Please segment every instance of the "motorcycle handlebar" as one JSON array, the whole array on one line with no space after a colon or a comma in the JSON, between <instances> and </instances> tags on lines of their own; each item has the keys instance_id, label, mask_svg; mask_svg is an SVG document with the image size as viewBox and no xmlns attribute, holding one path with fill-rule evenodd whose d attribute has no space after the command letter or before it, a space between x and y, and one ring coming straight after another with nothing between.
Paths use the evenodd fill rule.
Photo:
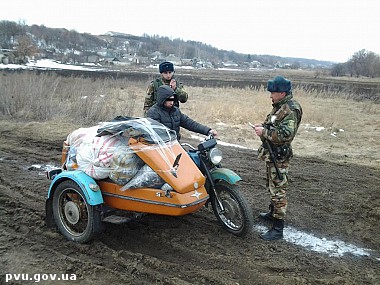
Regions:
<instances>
[{"instance_id":1,"label":"motorcycle handlebar","mask_svg":"<svg viewBox=\"0 0 380 285\"><path fill-rule=\"evenodd\" d=\"M197 150L199 149L195 147L188 143L181 143L181 146L184 147L188 147L193 150ZM209 133L206 137L204 141L208 141L209 140L214 139L214 137L212 133Z\"/></svg>"},{"instance_id":2,"label":"motorcycle handlebar","mask_svg":"<svg viewBox=\"0 0 380 285\"><path fill-rule=\"evenodd\" d=\"M184 146L187 147L191 148L192 150L196 150L198 149L194 147L188 143L181 143L181 146L184 147Z\"/></svg>"}]
</instances>

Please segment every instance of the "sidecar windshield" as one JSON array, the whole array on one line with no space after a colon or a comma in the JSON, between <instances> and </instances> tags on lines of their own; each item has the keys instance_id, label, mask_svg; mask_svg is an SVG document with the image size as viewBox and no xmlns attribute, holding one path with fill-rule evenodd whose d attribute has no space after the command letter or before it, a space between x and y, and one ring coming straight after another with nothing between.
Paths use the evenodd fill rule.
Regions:
<instances>
[{"instance_id":1,"label":"sidecar windshield","mask_svg":"<svg viewBox=\"0 0 380 285\"><path fill-rule=\"evenodd\" d=\"M118 134L126 137L143 138L146 143L151 144L158 144L164 142L168 142L176 140L177 136L175 131L169 129L162 124L152 119L148 118L131 118L125 117L126 120L117 120L110 122L105 122L98 128L97 132L97 136L110 135L114 135Z\"/></svg>"}]
</instances>

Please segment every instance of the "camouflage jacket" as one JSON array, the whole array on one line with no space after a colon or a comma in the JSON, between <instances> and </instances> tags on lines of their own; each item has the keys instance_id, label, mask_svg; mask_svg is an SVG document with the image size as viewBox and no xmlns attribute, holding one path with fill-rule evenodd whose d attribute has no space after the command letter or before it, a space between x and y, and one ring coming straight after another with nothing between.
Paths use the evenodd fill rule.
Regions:
<instances>
[{"instance_id":1,"label":"camouflage jacket","mask_svg":"<svg viewBox=\"0 0 380 285\"><path fill-rule=\"evenodd\" d=\"M165 85L169 85L170 81L166 80L163 78L157 78L150 83L146 91L145 101L144 102L144 110L145 112L156 103L157 99L157 91L158 87L165 84ZM186 91L184 89L183 84L177 81L176 82L177 85L175 91L178 97L179 102L184 103L188 100L188 95ZM179 107L179 104L176 106Z\"/></svg>"},{"instance_id":2,"label":"camouflage jacket","mask_svg":"<svg viewBox=\"0 0 380 285\"><path fill-rule=\"evenodd\" d=\"M272 111L267 116L263 124L264 128L263 134L261 137L261 141L268 140L276 156L279 161L286 161L292 157L292 151L291 144L296 134L301 121L303 112L300 104L294 100L292 94L289 94L280 101L272 105L273 107ZM259 149L259 159L268 160L268 151L263 144Z\"/></svg>"}]
</instances>

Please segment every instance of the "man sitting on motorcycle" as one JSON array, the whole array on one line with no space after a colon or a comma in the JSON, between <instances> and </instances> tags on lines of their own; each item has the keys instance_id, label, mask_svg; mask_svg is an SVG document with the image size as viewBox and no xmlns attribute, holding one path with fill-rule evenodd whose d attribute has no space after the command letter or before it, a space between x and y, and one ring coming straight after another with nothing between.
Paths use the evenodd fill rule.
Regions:
<instances>
[{"instance_id":1,"label":"man sitting on motorcycle","mask_svg":"<svg viewBox=\"0 0 380 285\"><path fill-rule=\"evenodd\" d=\"M170 129L176 131L178 141L181 137L180 132L180 126L188 130L205 135L212 134L213 136L217 136L217 131L201 124L193 120L189 117L181 112L179 108L174 105L178 100L177 94L173 89L166 85L163 85L158 88L157 93L157 102L149 109L146 116L161 123Z\"/></svg>"}]
</instances>

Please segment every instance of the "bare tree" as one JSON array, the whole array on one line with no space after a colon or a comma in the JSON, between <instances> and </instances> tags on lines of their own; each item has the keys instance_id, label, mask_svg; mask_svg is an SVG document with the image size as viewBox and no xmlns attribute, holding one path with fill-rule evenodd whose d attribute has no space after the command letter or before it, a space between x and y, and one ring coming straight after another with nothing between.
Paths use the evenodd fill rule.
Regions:
<instances>
[{"instance_id":1,"label":"bare tree","mask_svg":"<svg viewBox=\"0 0 380 285\"><path fill-rule=\"evenodd\" d=\"M18 43L17 48L17 52L20 59L23 63L26 63L27 61L27 57L34 55L37 51L38 50L36 46L34 44L30 37L29 37L25 35L20 37L19 37L17 41Z\"/></svg>"},{"instance_id":2,"label":"bare tree","mask_svg":"<svg viewBox=\"0 0 380 285\"><path fill-rule=\"evenodd\" d=\"M4 48L12 48L15 42L18 35L22 35L23 31L23 27L15 22L4 20L5 21L0 21L0 36L2 44Z\"/></svg>"},{"instance_id":3,"label":"bare tree","mask_svg":"<svg viewBox=\"0 0 380 285\"><path fill-rule=\"evenodd\" d=\"M339 64L335 64L332 68L331 71L331 75L334 76L338 76L336 77L343 76L346 74L347 68L347 64L345 63L337 63Z\"/></svg>"},{"instance_id":4,"label":"bare tree","mask_svg":"<svg viewBox=\"0 0 380 285\"><path fill-rule=\"evenodd\" d=\"M357 77L361 76L374 77L379 75L378 67L380 63L379 62L380 60L379 55L377 55L373 52L362 49L354 54L350 60L349 60L348 64L351 69L351 74L355 74Z\"/></svg>"}]
</instances>

